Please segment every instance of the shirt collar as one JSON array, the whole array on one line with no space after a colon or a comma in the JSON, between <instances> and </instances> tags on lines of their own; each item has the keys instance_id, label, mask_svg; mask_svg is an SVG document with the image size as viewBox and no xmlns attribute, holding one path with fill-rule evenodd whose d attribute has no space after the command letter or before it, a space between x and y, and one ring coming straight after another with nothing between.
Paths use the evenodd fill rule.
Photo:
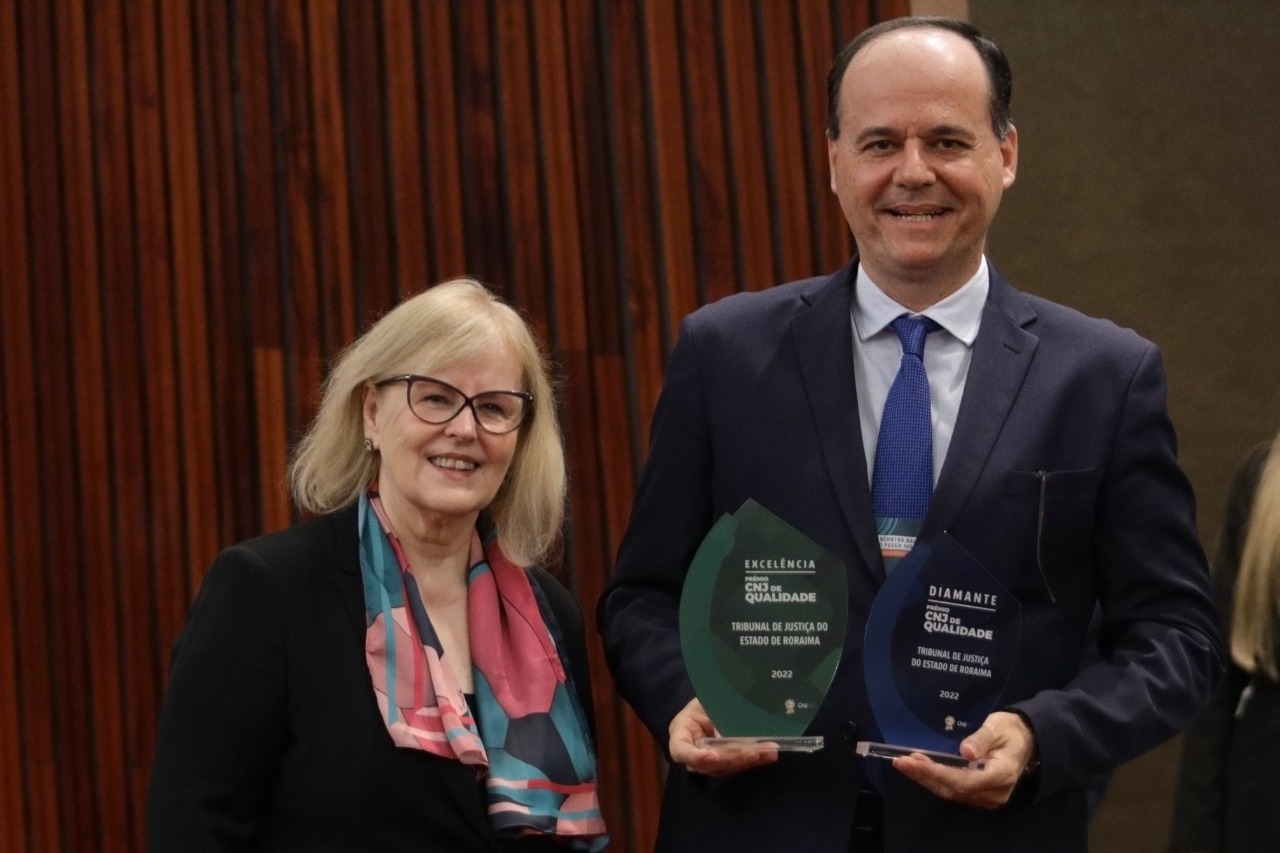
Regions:
<instances>
[{"instance_id":1,"label":"shirt collar","mask_svg":"<svg viewBox=\"0 0 1280 853\"><path fill-rule=\"evenodd\" d=\"M989 268L984 255L975 274L955 292L921 312L967 346L972 346L979 329L983 309L989 290ZM905 313L915 314L886 295L870 278L860 263L856 275L853 322L860 341L865 341L884 330L893 320Z\"/></svg>"}]
</instances>

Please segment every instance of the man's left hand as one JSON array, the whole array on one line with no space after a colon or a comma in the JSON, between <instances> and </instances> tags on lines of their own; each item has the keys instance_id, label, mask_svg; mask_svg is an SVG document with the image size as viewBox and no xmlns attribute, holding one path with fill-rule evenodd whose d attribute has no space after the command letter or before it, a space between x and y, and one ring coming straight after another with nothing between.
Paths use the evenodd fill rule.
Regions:
<instances>
[{"instance_id":1,"label":"man's left hand","mask_svg":"<svg viewBox=\"0 0 1280 853\"><path fill-rule=\"evenodd\" d=\"M1017 783L1035 755L1035 737L1019 714L1000 711L988 716L981 727L960 744L960 754L971 761L986 760L983 770L950 767L937 763L918 753L892 760L894 768L942 799L986 809L995 809L1008 802Z\"/></svg>"}]
</instances>

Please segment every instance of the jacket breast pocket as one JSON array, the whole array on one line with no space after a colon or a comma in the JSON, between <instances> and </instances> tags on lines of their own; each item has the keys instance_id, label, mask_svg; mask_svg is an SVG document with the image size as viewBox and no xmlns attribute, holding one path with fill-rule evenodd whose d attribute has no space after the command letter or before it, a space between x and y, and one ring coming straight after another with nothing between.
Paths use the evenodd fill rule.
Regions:
<instances>
[{"instance_id":1,"label":"jacket breast pocket","mask_svg":"<svg viewBox=\"0 0 1280 853\"><path fill-rule=\"evenodd\" d=\"M1015 470L1009 472L1006 487L1007 516L1013 523L1009 531L1011 545L1016 549L1015 562L1030 569L1021 573L1021 578L1039 589L1024 590L1038 598L1042 595L1052 598L1070 582L1075 586L1090 575L1091 552L1095 530L1097 496L1101 475L1096 467L1064 470Z\"/></svg>"},{"instance_id":2,"label":"jacket breast pocket","mask_svg":"<svg viewBox=\"0 0 1280 853\"><path fill-rule=\"evenodd\" d=\"M1009 473L1006 491L1007 495L1038 495L1042 493L1047 497L1051 495L1087 493L1096 493L1100 476L1096 467L1082 469L1049 471L1045 470L1033 471L1014 470Z\"/></svg>"}]
</instances>

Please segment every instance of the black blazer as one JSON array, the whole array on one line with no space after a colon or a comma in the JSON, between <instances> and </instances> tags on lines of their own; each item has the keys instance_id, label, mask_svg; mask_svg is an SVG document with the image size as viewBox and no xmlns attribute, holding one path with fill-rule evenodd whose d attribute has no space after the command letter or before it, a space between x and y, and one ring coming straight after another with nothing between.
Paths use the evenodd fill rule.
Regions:
<instances>
[{"instance_id":1,"label":"black blazer","mask_svg":"<svg viewBox=\"0 0 1280 853\"><path fill-rule=\"evenodd\" d=\"M1280 817L1275 788L1275 772L1280 763L1280 684L1261 675L1254 676L1232 663L1207 708L1185 736L1169 846L1170 853L1272 853L1280 849ZM1228 492L1226 513L1214 560L1214 579L1228 636L1237 574L1260 476L1270 448L1270 442L1254 449L1237 470Z\"/></svg>"},{"instance_id":2,"label":"black blazer","mask_svg":"<svg viewBox=\"0 0 1280 853\"><path fill-rule=\"evenodd\" d=\"M423 752L395 747L387 733L373 693L364 653L365 623L355 508L225 549L210 568L174 651L169 686L161 716L148 800L148 847L156 853L197 853L201 851L496 851L505 849L489 828L483 791L470 767ZM545 594L565 642L561 646L584 709L590 720L591 704L581 617L572 595L543 570L534 568L531 575ZM517 849L565 849L542 841Z\"/></svg>"},{"instance_id":3,"label":"black blazer","mask_svg":"<svg viewBox=\"0 0 1280 853\"><path fill-rule=\"evenodd\" d=\"M1086 783L1168 738L1194 717L1220 672L1219 645L1204 556L1198 542L1190 484L1178 466L1160 352L1136 333L1015 290L993 269L961 407L920 539L948 531L1022 603L1021 645L1000 701L1025 713L1035 731L1042 761L1037 799L1026 807L984 811L945 803L894 772L884 798L885 845L888 850L1009 851L1080 851L1087 845ZM838 273L724 299L687 316L671 356L653 422L651 447L613 579L599 606L600 625L617 687L664 747L669 721L694 695L681 658L677 616L685 568L713 521L753 498L844 561L849 585L849 627L840 667L809 732L826 736L826 749L812 755L783 755L776 764L721 779L690 775L678 766L668 775L659 849L850 850L855 792L868 784L845 734L875 731L862 669L862 629L883 577L859 423L850 312L856 261ZM1099 659L1087 660L1089 623L1100 603Z\"/></svg>"}]
</instances>

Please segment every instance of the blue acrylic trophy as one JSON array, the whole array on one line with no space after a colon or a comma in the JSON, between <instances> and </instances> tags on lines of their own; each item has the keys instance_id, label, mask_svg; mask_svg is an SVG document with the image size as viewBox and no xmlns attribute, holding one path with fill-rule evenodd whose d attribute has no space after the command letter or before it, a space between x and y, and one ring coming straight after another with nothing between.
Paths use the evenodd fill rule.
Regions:
<instances>
[{"instance_id":1,"label":"blue acrylic trophy","mask_svg":"<svg viewBox=\"0 0 1280 853\"><path fill-rule=\"evenodd\" d=\"M998 707L1007 677L1012 668L1019 641L1021 608L1017 600L952 537L945 533L928 543L921 541L895 566L873 603L864 634L864 667L870 703L883 742L863 741L856 746L860 755L888 758L920 752L938 761L956 766L972 766L958 752L958 744L981 726L987 715Z\"/></svg>"}]
</instances>

